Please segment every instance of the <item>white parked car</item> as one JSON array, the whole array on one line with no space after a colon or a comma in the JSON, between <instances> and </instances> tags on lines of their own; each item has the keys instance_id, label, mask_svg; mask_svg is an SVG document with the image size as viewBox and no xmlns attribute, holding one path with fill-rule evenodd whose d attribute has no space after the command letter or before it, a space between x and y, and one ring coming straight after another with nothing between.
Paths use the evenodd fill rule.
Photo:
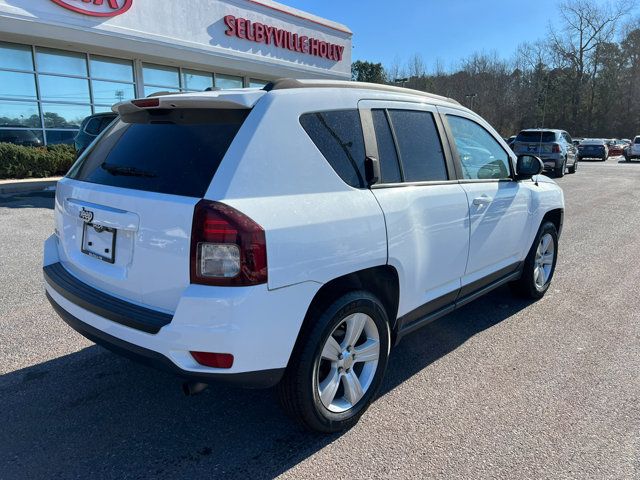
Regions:
<instances>
[{"instance_id":1,"label":"white parked car","mask_svg":"<svg viewBox=\"0 0 640 480\"><path fill-rule=\"evenodd\" d=\"M630 161L636 159L640 159L640 135L634 138L632 143L624 150L625 160Z\"/></svg>"},{"instance_id":2,"label":"white parked car","mask_svg":"<svg viewBox=\"0 0 640 480\"><path fill-rule=\"evenodd\" d=\"M564 210L563 191L551 180L541 175L542 163L536 156L516 157L500 136L479 116L449 99L400 88L346 82L282 80L257 89L178 94L121 103L114 108L121 116L87 150L57 186L55 206L56 230L44 245L44 272L47 296L62 319L87 338L142 361L172 371L189 380L187 390L196 391L209 382L224 380L255 388L277 385L285 408L306 427L327 433L352 426L372 401L382 381L391 347L403 336L508 282L529 298L542 298L553 277Z\"/></svg>"}]
</instances>

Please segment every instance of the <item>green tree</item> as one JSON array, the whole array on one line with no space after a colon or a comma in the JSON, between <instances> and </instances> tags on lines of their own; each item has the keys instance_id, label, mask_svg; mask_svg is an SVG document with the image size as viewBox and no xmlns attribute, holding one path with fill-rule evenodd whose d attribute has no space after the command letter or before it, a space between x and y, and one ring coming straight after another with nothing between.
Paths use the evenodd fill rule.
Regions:
<instances>
[{"instance_id":1,"label":"green tree","mask_svg":"<svg viewBox=\"0 0 640 480\"><path fill-rule=\"evenodd\" d=\"M352 76L352 80L362 82L381 83L385 83L385 76L384 69L381 63L375 63L357 60L353 63L351 68Z\"/></svg>"}]
</instances>

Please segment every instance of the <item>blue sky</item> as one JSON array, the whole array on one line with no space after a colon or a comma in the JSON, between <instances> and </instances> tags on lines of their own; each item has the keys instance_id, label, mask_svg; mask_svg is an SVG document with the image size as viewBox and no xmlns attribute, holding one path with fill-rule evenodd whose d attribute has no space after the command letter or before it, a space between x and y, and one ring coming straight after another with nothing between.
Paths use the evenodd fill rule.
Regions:
<instances>
[{"instance_id":1,"label":"blue sky","mask_svg":"<svg viewBox=\"0 0 640 480\"><path fill-rule=\"evenodd\" d=\"M380 62L389 67L396 58L402 65L415 53L421 54L428 70L433 69L436 59L440 59L444 67L449 69L458 65L460 60L476 51L497 52L502 58L511 58L519 43L543 38L548 30L549 22L557 18L558 0L352 0L279 0L283 3L347 25L354 32L352 58Z\"/></svg>"}]
</instances>

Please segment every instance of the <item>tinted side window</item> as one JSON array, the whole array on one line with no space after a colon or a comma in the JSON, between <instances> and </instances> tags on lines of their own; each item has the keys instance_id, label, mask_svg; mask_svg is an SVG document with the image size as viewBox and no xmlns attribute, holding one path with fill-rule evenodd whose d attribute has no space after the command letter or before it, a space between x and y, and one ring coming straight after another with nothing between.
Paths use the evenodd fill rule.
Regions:
<instances>
[{"instance_id":1,"label":"tinted side window","mask_svg":"<svg viewBox=\"0 0 640 480\"><path fill-rule=\"evenodd\" d=\"M382 183L396 183L401 182L401 177L396 149L391 130L384 110L377 109L372 111L373 120L376 136L381 173L382 179Z\"/></svg>"},{"instance_id":2,"label":"tinted side window","mask_svg":"<svg viewBox=\"0 0 640 480\"><path fill-rule=\"evenodd\" d=\"M85 128L86 133L90 134L91 135L97 136L100 131L101 118L97 117L99 118L91 118L88 122Z\"/></svg>"},{"instance_id":3,"label":"tinted side window","mask_svg":"<svg viewBox=\"0 0 640 480\"><path fill-rule=\"evenodd\" d=\"M509 157L494 137L481 126L470 120L462 117L447 115L448 119L459 155L464 179L503 179L510 178Z\"/></svg>"},{"instance_id":4,"label":"tinted side window","mask_svg":"<svg viewBox=\"0 0 640 480\"><path fill-rule=\"evenodd\" d=\"M314 143L335 171L348 185L358 188L365 188L365 174L364 169L365 151L363 134L359 112L355 110L349 110L318 112L305 114L300 117L300 123Z\"/></svg>"},{"instance_id":5,"label":"tinted side window","mask_svg":"<svg viewBox=\"0 0 640 480\"><path fill-rule=\"evenodd\" d=\"M100 124L99 131L98 133L100 133L105 129L114 121L116 117L106 116L104 117L103 117Z\"/></svg>"},{"instance_id":6,"label":"tinted side window","mask_svg":"<svg viewBox=\"0 0 640 480\"><path fill-rule=\"evenodd\" d=\"M400 159L404 174L404 180L408 182L421 181L430 181L447 180L447 175L444 154L433 116L430 112L407 110L389 110L391 121L397 140Z\"/></svg>"}]
</instances>

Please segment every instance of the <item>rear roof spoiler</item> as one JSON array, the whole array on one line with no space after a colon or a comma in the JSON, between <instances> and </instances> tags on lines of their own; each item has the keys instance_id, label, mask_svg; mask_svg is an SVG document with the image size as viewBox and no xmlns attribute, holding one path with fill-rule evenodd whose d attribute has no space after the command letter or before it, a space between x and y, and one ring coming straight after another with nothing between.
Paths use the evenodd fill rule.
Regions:
<instances>
[{"instance_id":1,"label":"rear roof spoiler","mask_svg":"<svg viewBox=\"0 0 640 480\"><path fill-rule=\"evenodd\" d=\"M118 103L113 106L112 110L120 115L124 115L151 109L174 109L178 108L191 109L251 109L261 97L268 92L261 90L227 90L225 91L214 91L176 94L165 94L149 98L132 100Z\"/></svg>"}]
</instances>

